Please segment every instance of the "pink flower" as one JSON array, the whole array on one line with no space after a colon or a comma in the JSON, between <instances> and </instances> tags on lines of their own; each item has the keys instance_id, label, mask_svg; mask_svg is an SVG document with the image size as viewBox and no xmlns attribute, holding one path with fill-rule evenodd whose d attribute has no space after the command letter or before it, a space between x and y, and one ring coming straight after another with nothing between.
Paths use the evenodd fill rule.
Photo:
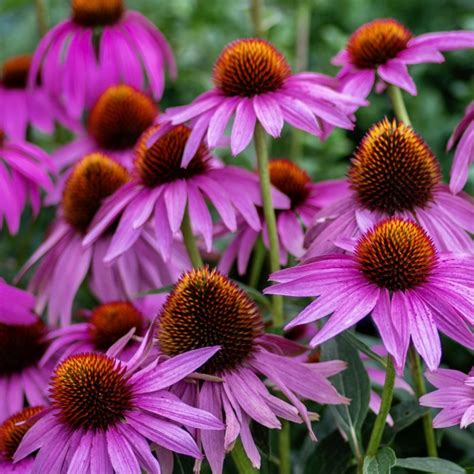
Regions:
<instances>
[{"instance_id":1,"label":"pink flower","mask_svg":"<svg viewBox=\"0 0 474 474\"><path fill-rule=\"evenodd\" d=\"M435 245L439 250L449 252L472 252L474 247L469 233L474 232L474 207L472 199L464 195L454 196L442 182L439 163L426 143L412 128L400 122L385 119L371 127L354 153L348 172L348 180L351 191L348 196L328 206L317 213L313 225L306 236L307 258L336 251L336 245L344 248L346 239L356 238L380 221L390 217L397 217L414 220L427 230Z\"/></svg>"},{"instance_id":2,"label":"pink flower","mask_svg":"<svg viewBox=\"0 0 474 474\"><path fill-rule=\"evenodd\" d=\"M40 147L24 141L16 139L9 139L0 128L0 230L2 227L4 218L11 234L16 234L19 228L22 213L28 201L30 201L34 216L38 214L41 206L40 190L52 191L52 183L47 172L54 172L55 168L49 157Z\"/></svg>"},{"instance_id":3,"label":"pink flower","mask_svg":"<svg viewBox=\"0 0 474 474\"><path fill-rule=\"evenodd\" d=\"M261 39L248 38L235 41L226 46L215 63L213 75L214 88L198 97L189 105L167 109L162 118L176 125L192 120L194 124L192 133L183 155L183 166L187 166L205 136L209 147L213 148L220 142L231 117L235 115L230 141L232 154L237 155L245 149L251 141L257 119L272 137L279 137L285 121L292 126L322 138L326 137L334 126L350 129L354 126L345 110L346 106L355 106L368 105L365 101L336 91L337 83L333 78L320 74L306 72L294 74L284 56L271 44Z\"/></svg>"},{"instance_id":4,"label":"pink flower","mask_svg":"<svg viewBox=\"0 0 474 474\"><path fill-rule=\"evenodd\" d=\"M376 19L359 27L348 40L346 48L341 51L333 58L332 63L342 67L337 77L341 81L343 92L366 98L373 86L377 75L386 83L400 87L412 95L417 95L416 86L407 69L407 65L429 63L440 63L444 61L442 52L474 47L474 32L466 31L458 31L431 33L414 36L404 25L393 19Z\"/></svg>"},{"instance_id":5,"label":"pink flower","mask_svg":"<svg viewBox=\"0 0 474 474\"><path fill-rule=\"evenodd\" d=\"M37 316L33 323L20 325L0 323L0 401L0 422L25 407L25 398L29 405L43 405L47 399L47 386L55 361L51 361L42 367L39 362L48 346L44 339L47 334L48 330L44 323Z\"/></svg>"},{"instance_id":6,"label":"pink flower","mask_svg":"<svg viewBox=\"0 0 474 474\"><path fill-rule=\"evenodd\" d=\"M183 246L175 242L170 251L174 260L165 264L158 251L157 243L149 230L145 229L122 256L111 264L104 264L104 258L112 239L115 222L111 219L102 234L94 243L86 248L81 244L103 200L110 196L118 189L129 181L129 175L125 168L106 156L98 153L85 156L76 166L67 181L57 216L46 239L25 264L20 273L19 278L37 262L41 262L29 283L29 288L39 294L37 308L39 314L48 306L48 317L51 324L56 325L60 322L62 326L69 324L74 298L81 284L89 274L89 286L100 301L106 301L135 298L137 293L171 284L189 264Z\"/></svg>"},{"instance_id":7,"label":"pink flower","mask_svg":"<svg viewBox=\"0 0 474 474\"><path fill-rule=\"evenodd\" d=\"M464 116L453 132L448 142L447 147L449 151L456 143L457 146L450 173L451 177L450 182L450 190L455 194L462 190L468 179L469 166L474 160L474 100L467 108Z\"/></svg>"},{"instance_id":8,"label":"pink flower","mask_svg":"<svg viewBox=\"0 0 474 474\"><path fill-rule=\"evenodd\" d=\"M264 335L263 320L254 302L234 283L217 271L204 267L184 274L175 286L167 300L158 319L157 336L158 348L163 354L173 357L186 354L190 348L205 347L210 344L217 344L222 348L201 367L201 384L179 383L173 391L190 404L210 412L225 423L225 431L198 431L202 446L214 474L222 473L225 453L231 450L236 440L240 437L244 450L255 468L260 468L260 456L250 430L250 424L252 420L270 429L281 429L279 417L296 423L305 422L312 438L315 439L311 426L311 419L318 419L306 409L301 399L307 399L326 404L346 404L350 401L340 395L327 379L346 368L343 361L330 361L322 363L305 363L287 354L302 350L300 346L277 335ZM261 376L284 395L286 400L276 397L262 380Z\"/></svg>"},{"instance_id":9,"label":"pink flower","mask_svg":"<svg viewBox=\"0 0 474 474\"><path fill-rule=\"evenodd\" d=\"M30 55L23 55L11 57L5 61L1 68L0 93L0 102L5 112L0 114L0 128L9 136L14 139L22 141L26 139L26 134L28 125L32 125L45 133L52 133L54 129L55 106L40 85L33 91L26 90L28 75L32 59Z\"/></svg>"},{"instance_id":10,"label":"pink flower","mask_svg":"<svg viewBox=\"0 0 474 474\"><path fill-rule=\"evenodd\" d=\"M34 296L23 290L9 285L0 277L0 323L5 324L21 325L24 324L33 324L36 320L36 316L34 312L35 300Z\"/></svg>"},{"instance_id":11,"label":"pink flower","mask_svg":"<svg viewBox=\"0 0 474 474\"><path fill-rule=\"evenodd\" d=\"M344 180L336 180L317 183L313 183L306 172L291 161L284 159L272 159L269 163L270 180L274 187L289 198L291 206L289 209L277 210L276 215L281 257L281 264L285 265L289 254L297 258L303 256L304 229L311 224L317 211L335 201L348 194L348 183ZM264 244L268 248L268 235L261 213L262 231L257 231L244 222L239 223L237 234L226 248L219 263L219 269L225 273L229 272L234 261L237 260L239 274L245 274L253 247L261 234Z\"/></svg>"},{"instance_id":12,"label":"pink flower","mask_svg":"<svg viewBox=\"0 0 474 474\"><path fill-rule=\"evenodd\" d=\"M213 347L198 349L164 361L155 361L142 369L138 369L148 356L154 330L151 329L134 355L127 363L114 358L112 351L107 354L87 353L70 356L58 365L50 382L50 408L45 410L24 436L14 456L15 463L37 451L32 472L59 474L66 471L104 473L138 472L142 469L149 474L168 473L174 452L202 459L202 454L188 430L194 428L209 430L223 430L223 424L215 417L206 411L191 407L169 392L168 388L188 375L214 355L219 348ZM151 442L157 445L158 459L153 456L150 446Z\"/></svg>"},{"instance_id":13,"label":"pink flower","mask_svg":"<svg viewBox=\"0 0 474 474\"><path fill-rule=\"evenodd\" d=\"M445 369L439 369L434 372L430 372L426 373L426 378L438 389L430 393L423 395L420 399L420 405L436 408L442 408L433 421L434 428L443 428L453 426L459 424L461 428L467 428L470 424L474 423L474 369L473 367L467 375L457 370Z\"/></svg>"},{"instance_id":14,"label":"pink flower","mask_svg":"<svg viewBox=\"0 0 474 474\"><path fill-rule=\"evenodd\" d=\"M350 254L329 254L310 260L306 263L272 274L271 279L280 283L265 290L266 293L319 298L303 310L286 328L308 323L332 315L311 341L313 347L346 330L371 313L386 349L392 355L399 370L403 370L410 338L431 371L437 368L441 358L441 347L438 330L469 348L474 349L474 337L470 328L474 323L472 308L474 302L471 289L474 282L472 271L474 257L468 255L439 252L423 228L411 221L394 218L379 223L360 238Z\"/></svg>"},{"instance_id":15,"label":"pink flower","mask_svg":"<svg viewBox=\"0 0 474 474\"><path fill-rule=\"evenodd\" d=\"M110 223L119 218L119 225L115 231L105 257L107 261L112 261L126 251L148 227L152 228L161 253L166 262L170 256L173 240L178 237L186 207L188 210L192 229L194 234L202 237L208 251L212 248L213 225L210 211L206 203L206 197L216 209L225 226L231 231L235 231L237 226L237 212L254 230L260 230L260 220L255 206L261 205L260 189L257 175L240 168L220 165L213 158L204 144L200 145L185 169L181 167L183 152L191 132L189 128L183 125L173 127L167 124L152 127L143 136L137 146L133 173L134 179L120 189L109 199L105 202L93 221L83 244L87 246L96 241L110 225ZM288 199L279 193L275 198L275 206L288 206Z\"/></svg>"},{"instance_id":16,"label":"pink flower","mask_svg":"<svg viewBox=\"0 0 474 474\"><path fill-rule=\"evenodd\" d=\"M69 114L76 119L80 117L84 109L90 107L104 90L111 85L125 83L137 89L149 91L156 99L160 99L163 93L165 65L168 67L172 76L176 74L174 61L170 47L160 31L150 22L138 12L126 10L122 0L114 0L103 2L84 0L71 0L71 18L61 23L48 32L39 43L32 61L29 80L29 87L34 88L40 73L42 88L52 97L58 100Z\"/></svg>"}]
</instances>

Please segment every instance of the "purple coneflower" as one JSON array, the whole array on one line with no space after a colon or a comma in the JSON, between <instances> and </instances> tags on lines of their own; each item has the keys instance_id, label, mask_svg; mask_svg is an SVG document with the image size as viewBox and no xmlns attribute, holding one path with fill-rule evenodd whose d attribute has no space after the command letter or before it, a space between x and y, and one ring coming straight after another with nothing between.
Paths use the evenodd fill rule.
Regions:
<instances>
[{"instance_id":1,"label":"purple coneflower","mask_svg":"<svg viewBox=\"0 0 474 474\"><path fill-rule=\"evenodd\" d=\"M111 261L124 252L137 240L150 223L154 228L156 239L164 259L168 260L173 239L179 232L186 209L189 214L193 233L202 237L208 251L212 248L213 225L210 211L206 203L206 197L212 203L227 228L231 231L235 231L237 226L236 213L238 212L253 229L260 230L260 219L255 206L261 205L258 177L252 173L240 168L229 166L219 166L215 161L204 144L200 145L185 169L181 167L183 152L192 130L184 125L173 127L166 125L152 126L142 137L135 150L134 179L115 193L104 205L97 214L83 243L88 245L96 240L122 212L120 221L106 255L106 261ZM275 206L288 206L288 199L279 193L275 193Z\"/></svg>"},{"instance_id":2,"label":"purple coneflower","mask_svg":"<svg viewBox=\"0 0 474 474\"><path fill-rule=\"evenodd\" d=\"M8 285L0 276L0 323L7 324L15 324L17 325L34 323L36 320L36 316L34 312L35 300L34 296L24 290Z\"/></svg>"},{"instance_id":3,"label":"purple coneflower","mask_svg":"<svg viewBox=\"0 0 474 474\"><path fill-rule=\"evenodd\" d=\"M193 130L183 156L183 166L187 165L194 155L202 140L206 135L208 147L213 148L219 143L231 118L235 114L231 137L231 150L233 155L237 155L247 147L252 138L257 119L272 137L279 137L285 121L294 127L301 129L319 137L324 138L333 126L353 129L353 123L344 110L348 106L368 105L365 101L336 91L337 81L325 75L307 72L292 75L290 66L281 52L266 40L249 38L234 41L224 48L214 66L213 76L214 88L198 97L189 105L167 109L162 120L169 120L174 125L193 120Z\"/></svg>"},{"instance_id":4,"label":"purple coneflower","mask_svg":"<svg viewBox=\"0 0 474 474\"><path fill-rule=\"evenodd\" d=\"M28 200L31 204L33 214L37 215L40 209L41 203L40 190L52 191L52 183L47 172L54 172L55 168L49 156L40 148L23 140L11 139L0 129L0 230L2 227L4 218L11 234L15 234L19 230L21 215Z\"/></svg>"},{"instance_id":5,"label":"purple coneflower","mask_svg":"<svg viewBox=\"0 0 474 474\"><path fill-rule=\"evenodd\" d=\"M66 183L60 208L47 238L23 267L20 276L37 262L42 260L29 284L29 288L39 294L37 309L40 314L47 305L49 321L54 326L60 321L63 326L69 324L74 298L81 284L90 271L89 286L100 301L106 301L135 298L137 293L171 284L188 265L184 249L177 242L172 246L173 261L165 264L157 250L157 244L150 231L144 230L140 236L117 261L108 265L104 264L104 258L111 241L114 229L114 220L110 220L102 235L88 248L83 247L82 241L103 200L110 196L118 189L129 181L129 175L126 169L107 156L97 153L86 156L76 165Z\"/></svg>"},{"instance_id":6,"label":"purple coneflower","mask_svg":"<svg viewBox=\"0 0 474 474\"><path fill-rule=\"evenodd\" d=\"M12 138L25 141L28 125L32 125L45 133L51 133L54 129L54 105L40 85L33 91L27 90L27 83L28 75L32 59L30 55L13 56L6 60L1 67L0 84L0 101L3 110L0 114L0 129L4 130L6 134Z\"/></svg>"},{"instance_id":7,"label":"purple coneflower","mask_svg":"<svg viewBox=\"0 0 474 474\"><path fill-rule=\"evenodd\" d=\"M164 305L158 320L157 338L159 351L171 357L186 353L190 349L216 344L222 348L199 369L210 376L216 377L222 381L203 380L200 384L183 384L175 388L189 403L209 411L225 422L226 428L225 432L200 431L200 439L213 473L221 473L225 452L230 451L239 435L245 452L255 467L260 467L260 457L250 430L251 420L272 429L282 428L278 417L298 423L305 421L312 437L310 416L300 398L331 404L348 403L326 379L346 368L342 361L308 364L285 355L288 345L295 344L279 336L264 334L263 320L254 302L235 284L217 271L204 267L187 273L178 281ZM290 403L273 395L261 379L261 375L265 377L286 396Z\"/></svg>"},{"instance_id":8,"label":"purple coneflower","mask_svg":"<svg viewBox=\"0 0 474 474\"><path fill-rule=\"evenodd\" d=\"M278 234L280 246L280 260L282 265L286 264L289 254L297 258L303 256L304 229L311 224L316 212L348 193L348 183L344 180L338 180L314 183L306 172L294 163L286 159L272 159L269 163L270 182L275 188L289 198L291 207L289 209L277 210L276 215ZM239 223L237 234L223 254L219 264L219 269L227 274L236 259L239 274L245 274L251 253L257 239L261 234L265 245L269 247L267 230L262 217L262 232L257 231L244 222Z\"/></svg>"},{"instance_id":9,"label":"purple coneflower","mask_svg":"<svg viewBox=\"0 0 474 474\"><path fill-rule=\"evenodd\" d=\"M25 408L6 419L0 426L0 472L7 474L31 474L32 466L34 462L34 456L30 456L17 463L13 463L13 457L15 452L24 436L34 423L35 417L41 413L45 408L41 406L34 406Z\"/></svg>"},{"instance_id":10,"label":"purple coneflower","mask_svg":"<svg viewBox=\"0 0 474 474\"><path fill-rule=\"evenodd\" d=\"M407 69L407 65L429 63L440 63L444 61L442 52L474 47L474 32L466 31L457 31L430 33L414 36L404 25L393 19L376 19L359 27L350 37L345 48L333 58L332 63L342 67L337 77L342 82L344 91L365 98L370 92L373 86L377 75L385 83L400 87L412 95L417 95L416 86Z\"/></svg>"},{"instance_id":11,"label":"purple coneflower","mask_svg":"<svg viewBox=\"0 0 474 474\"><path fill-rule=\"evenodd\" d=\"M46 325L37 317L33 323L18 325L0 323L0 421L24 408L24 398L31 405L44 404L47 398L47 385L54 365L48 364L41 366L39 362L49 344L44 340L47 334Z\"/></svg>"},{"instance_id":12,"label":"purple coneflower","mask_svg":"<svg viewBox=\"0 0 474 474\"><path fill-rule=\"evenodd\" d=\"M46 339L50 341L50 345L43 357L41 363L45 363L54 355L59 355L62 360L73 354L85 352L105 352L117 341L134 329L136 335L143 336L149 324L157 314L166 298L165 294L158 294L135 300L133 303L128 301L112 301L97 306L92 310L80 310L80 314L86 321L50 331ZM120 353L120 360L128 360L137 348L137 342L132 340Z\"/></svg>"},{"instance_id":13,"label":"purple coneflower","mask_svg":"<svg viewBox=\"0 0 474 474\"><path fill-rule=\"evenodd\" d=\"M335 251L334 242L346 238L357 238L364 232L380 221L392 216L414 220L428 231L436 246L440 251L473 252L473 242L468 232L474 232L474 205L468 195L456 196L450 193L448 187L442 184L439 163L426 143L411 127L395 120L391 122L386 118L371 127L354 153L348 172L348 181L352 192L346 197L323 209L316 214L313 227L308 231L307 240L308 251L305 259Z\"/></svg>"},{"instance_id":14,"label":"purple coneflower","mask_svg":"<svg viewBox=\"0 0 474 474\"><path fill-rule=\"evenodd\" d=\"M134 356L126 363L114 358L111 354L85 353L71 356L58 364L50 383L50 408L44 411L23 438L14 456L14 460L18 461L38 450L33 467L33 472L55 474L66 472L120 473L125 472L140 473L141 469L150 474L169 473L170 451L198 458L202 455L195 441L186 428L192 427L206 430L220 430L224 428L222 422L206 411L189 406L168 391L169 387L186 377L215 354L218 348L212 347L194 350L160 363L156 360L142 370L137 369L149 354L151 329ZM149 442L158 445L158 459L153 456Z\"/></svg>"},{"instance_id":15,"label":"purple coneflower","mask_svg":"<svg viewBox=\"0 0 474 474\"><path fill-rule=\"evenodd\" d=\"M445 369L439 369L433 372L426 373L426 378L438 389L430 393L423 395L420 399L420 405L436 408L442 408L433 421L434 428L443 428L458 425L462 428L467 428L470 424L474 423L474 366L467 375L457 370Z\"/></svg>"},{"instance_id":16,"label":"purple coneflower","mask_svg":"<svg viewBox=\"0 0 474 474\"><path fill-rule=\"evenodd\" d=\"M456 194L462 190L468 179L469 165L474 162L474 100L467 108L463 118L455 129L448 142L447 147L449 151L457 142L457 146L450 173L450 188L452 192Z\"/></svg>"},{"instance_id":17,"label":"purple coneflower","mask_svg":"<svg viewBox=\"0 0 474 474\"><path fill-rule=\"evenodd\" d=\"M437 368L441 357L441 347L438 330L469 348L474 349L474 337L469 326L474 324L472 309L473 300L472 287L474 280L472 269L474 257L464 254L440 253L424 229L414 222L397 218L393 218L379 223L360 238L351 254L330 254L315 258L303 264L277 272L270 277L279 284L266 289L266 293L292 296L319 297L288 324L287 328L321 319L331 315L322 328L311 341L311 346L316 346L354 325L370 313L387 350L394 358L397 367L400 371L404 366L410 338L431 371Z\"/></svg>"},{"instance_id":18,"label":"purple coneflower","mask_svg":"<svg viewBox=\"0 0 474 474\"><path fill-rule=\"evenodd\" d=\"M124 83L137 89L149 91L156 99L160 99L164 88L164 76L165 64L173 77L176 73L174 61L171 50L165 38L157 28L138 12L126 10L123 0L71 0L71 18L61 23L48 32L41 40L34 55L30 70L29 85L33 89L40 73L42 86L47 93L58 100L72 117L79 118L85 108L89 108L101 93L110 85Z\"/></svg>"}]
</instances>

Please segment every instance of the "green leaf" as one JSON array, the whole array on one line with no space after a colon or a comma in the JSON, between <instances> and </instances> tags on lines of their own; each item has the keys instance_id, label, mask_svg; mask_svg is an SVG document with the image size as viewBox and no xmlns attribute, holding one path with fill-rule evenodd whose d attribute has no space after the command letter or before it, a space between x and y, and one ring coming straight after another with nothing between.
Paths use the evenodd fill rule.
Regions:
<instances>
[{"instance_id":1,"label":"green leaf","mask_svg":"<svg viewBox=\"0 0 474 474\"><path fill-rule=\"evenodd\" d=\"M391 474L391 468L395 465L396 461L396 457L395 453L392 448L385 447L378 451L376 457L366 457L364 461L363 468L363 474Z\"/></svg>"},{"instance_id":2,"label":"green leaf","mask_svg":"<svg viewBox=\"0 0 474 474\"><path fill-rule=\"evenodd\" d=\"M347 332L342 333L341 337L356 350L361 352L368 356L368 357L384 367L387 365L385 358L372 351L369 346L359 339L354 333L350 331L345 331Z\"/></svg>"},{"instance_id":3,"label":"green leaf","mask_svg":"<svg viewBox=\"0 0 474 474\"><path fill-rule=\"evenodd\" d=\"M137 297L141 297L154 294L158 294L169 293L173 289L174 285L169 285L156 289L148 290L137 294Z\"/></svg>"},{"instance_id":4,"label":"green leaf","mask_svg":"<svg viewBox=\"0 0 474 474\"><path fill-rule=\"evenodd\" d=\"M367 373L356 349L346 342L343 337L339 336L323 344L321 358L323 360L333 360L338 359L347 362L348 366L344 371L331 378L331 381L341 394L351 400L350 405L343 405L331 406L331 409L339 426L345 433L356 457L360 457L362 453L361 442L361 428L369 410L370 386L370 382Z\"/></svg>"},{"instance_id":5,"label":"green leaf","mask_svg":"<svg viewBox=\"0 0 474 474\"><path fill-rule=\"evenodd\" d=\"M271 304L270 300L259 291L256 289L236 280L233 280L235 284L236 284L250 296L258 303L265 307L270 308L271 308Z\"/></svg>"},{"instance_id":6,"label":"green leaf","mask_svg":"<svg viewBox=\"0 0 474 474\"><path fill-rule=\"evenodd\" d=\"M413 457L411 458L397 459L395 466L423 472L427 472L435 474L464 474L466 473L465 469L452 462L443 459L426 457L426 458Z\"/></svg>"},{"instance_id":7,"label":"green leaf","mask_svg":"<svg viewBox=\"0 0 474 474\"><path fill-rule=\"evenodd\" d=\"M391 414L394 421L393 429L397 433L401 431L409 426L422 417L430 408L420 406L417 400L410 400L405 402L401 402L391 409Z\"/></svg>"}]
</instances>

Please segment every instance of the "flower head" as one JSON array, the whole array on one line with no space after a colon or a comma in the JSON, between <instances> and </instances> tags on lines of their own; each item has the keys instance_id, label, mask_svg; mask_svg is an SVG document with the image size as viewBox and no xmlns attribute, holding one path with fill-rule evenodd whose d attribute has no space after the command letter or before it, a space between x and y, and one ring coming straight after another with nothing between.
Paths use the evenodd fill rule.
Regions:
<instances>
[{"instance_id":1,"label":"flower head","mask_svg":"<svg viewBox=\"0 0 474 474\"><path fill-rule=\"evenodd\" d=\"M27 86L28 76L32 59L31 55L21 55L8 58L0 67L0 102L4 110L9 112L0 115L0 129L4 130L8 136L16 140L25 141L27 129L30 124L46 133L52 133L54 126L54 117L57 113L53 102L42 89L40 80L34 91L28 91Z\"/></svg>"},{"instance_id":2,"label":"flower head","mask_svg":"<svg viewBox=\"0 0 474 474\"><path fill-rule=\"evenodd\" d=\"M231 117L235 115L231 136L231 150L233 155L237 155L247 147L253 135L257 119L271 136L278 137L281 133L284 122L322 138L328 135L332 127L336 126L350 129L354 127L345 109L349 105L355 109L366 102L335 91L336 83L332 78L320 74L310 73L291 74L291 69L283 54L267 41L255 38L234 40L224 48L214 65L213 76L214 88L200 96L190 105L168 109L161 119L165 122L169 120L174 126L194 119L193 130L183 154L183 167L188 164L205 135L209 147L215 147L221 140Z\"/></svg>"},{"instance_id":3,"label":"flower head","mask_svg":"<svg viewBox=\"0 0 474 474\"><path fill-rule=\"evenodd\" d=\"M469 166L474 160L474 100L466 109L464 116L453 132L448 142L448 151L457 143L457 147L450 172L451 177L450 182L450 190L455 194L460 192L466 183L468 178Z\"/></svg>"},{"instance_id":4,"label":"flower head","mask_svg":"<svg viewBox=\"0 0 474 474\"><path fill-rule=\"evenodd\" d=\"M437 249L424 229L415 222L398 218L394 218L379 222L352 245L351 254L327 254L295 267L277 272L271 278L280 283L267 289L267 293L295 296L318 296L317 300L304 309L287 327L308 323L332 315L310 343L314 346L323 342L351 327L370 313L388 352L392 355L399 370L403 369L410 339L431 370L437 369L441 358L441 348L438 330L469 348L474 348L474 337L469 327L474 321L470 308L473 301L468 289L472 286L472 257L465 254L443 253Z\"/></svg>"},{"instance_id":5,"label":"flower head","mask_svg":"<svg viewBox=\"0 0 474 474\"><path fill-rule=\"evenodd\" d=\"M165 355L176 356L184 354L191 348L205 347L210 344L218 345L222 348L199 369L209 375L201 384L178 384L174 389L176 393L187 393L188 399L196 406L208 410L226 423L225 433L200 431L200 439L213 473L222 473L225 452L231 450L236 440L240 435L245 452L256 468L260 466L260 457L249 428L251 419L273 430L281 427L279 417L298 423L305 421L313 438L310 421L311 416L299 398L305 398L321 403L339 404L349 402L338 393L326 378L344 369L344 364L340 361L306 364L286 354L288 347L299 346L278 336L264 334L262 318L254 302L233 282L217 271L206 267L188 272L178 281L163 307L158 321L157 336L158 349ZM286 396L288 402L274 396L259 377L263 376Z\"/></svg>"},{"instance_id":6,"label":"flower head","mask_svg":"<svg viewBox=\"0 0 474 474\"><path fill-rule=\"evenodd\" d=\"M90 108L104 90L110 86L123 83L150 93L156 99L160 99L164 88L165 66L169 69L172 76L176 74L173 56L169 45L159 30L141 14L126 9L122 0L71 0L71 18L61 23L48 32L40 42L34 55L29 78L29 87L34 88L41 69L41 85L51 97L55 97L69 115L76 119L80 118L84 110Z\"/></svg>"},{"instance_id":7,"label":"flower head","mask_svg":"<svg viewBox=\"0 0 474 474\"><path fill-rule=\"evenodd\" d=\"M218 348L208 348L192 351L182 356L159 363L155 362L143 369L138 369L149 355L152 327L137 350L128 363L121 362L110 354L86 353L69 356L58 365L50 382L50 397L51 407L24 436L14 456L15 462L38 450L33 469L39 472L58 472L62 468L76 473L81 467L92 472L123 472L125 466L132 471L161 472L160 461L151 454L150 441L162 448L197 458L203 457L195 441L185 428L202 428L208 430L219 430L224 427L219 420L207 412L187 405L167 390L169 386L187 376L214 354Z\"/></svg>"},{"instance_id":8,"label":"flower head","mask_svg":"<svg viewBox=\"0 0 474 474\"><path fill-rule=\"evenodd\" d=\"M458 425L462 428L467 428L470 424L474 423L474 369L473 367L467 375L457 370L445 369L439 369L433 372L426 373L426 378L438 389L430 393L423 395L420 399L420 405L435 408L441 408L441 410L433 420L433 426L436 428L443 428Z\"/></svg>"},{"instance_id":9,"label":"flower head","mask_svg":"<svg viewBox=\"0 0 474 474\"><path fill-rule=\"evenodd\" d=\"M54 172L55 168L49 156L40 147L19 139L10 139L0 127L0 178L1 182L0 191L0 229L2 228L4 218L11 234L16 234L19 228L22 213L28 201L30 202L34 215L38 215L41 205L41 190L51 191L53 187L49 174Z\"/></svg>"},{"instance_id":10,"label":"flower head","mask_svg":"<svg viewBox=\"0 0 474 474\"><path fill-rule=\"evenodd\" d=\"M344 239L357 237L380 221L393 216L415 220L429 232L437 248L443 251L471 252L473 247L472 240L468 233L474 231L474 206L471 199L466 196L453 196L442 182L439 163L426 142L409 126L395 120L391 121L385 118L370 128L355 151L349 167L347 180L351 190L345 197L334 202L315 214L313 225L306 238L307 251L305 258L310 258L335 250L339 242L343 248Z\"/></svg>"},{"instance_id":11,"label":"flower head","mask_svg":"<svg viewBox=\"0 0 474 474\"><path fill-rule=\"evenodd\" d=\"M165 265L157 250L156 243L151 234L145 231L141 237L132 242L123 258L112 265L104 265L104 257L117 225L117 219L112 219L105 228L102 236L92 245L84 249L81 242L97 215L101 205L116 191L126 186L130 178L125 168L112 159L100 153L94 153L84 157L73 169L66 182L60 207L52 230L45 241L24 266L19 276L42 258L42 261L30 283L30 288L40 293L41 305L37 308L41 313L47 304L49 321L55 326L60 319L62 326L70 321L73 302L80 285L90 271L90 287L100 301L134 298L138 292L161 287L172 282L188 264L184 251L178 244L172 245L172 253L176 257L171 264Z\"/></svg>"},{"instance_id":12,"label":"flower head","mask_svg":"<svg viewBox=\"0 0 474 474\"><path fill-rule=\"evenodd\" d=\"M427 63L440 63L445 60L441 52L474 47L474 33L467 31L459 31L432 33L415 36L402 24L394 19L376 19L359 27L349 38L346 47L333 58L333 64L342 66L338 76L342 84L342 90L349 94L365 97L371 92L377 74L385 83L400 87L413 95L417 94L416 86L408 72L407 65Z\"/></svg>"},{"instance_id":13,"label":"flower head","mask_svg":"<svg viewBox=\"0 0 474 474\"><path fill-rule=\"evenodd\" d=\"M167 124L151 127L142 137L136 147L133 173L134 177L133 181L116 192L99 211L84 242L86 246L95 241L119 215L119 223L107 253L106 259L111 262L129 248L149 225L153 228L161 252L165 260L169 259L171 246L174 238L178 237L186 208L189 214L193 232L203 238L206 247L210 252L212 245L213 225L210 211L207 206L206 199L214 206L227 229L235 231L237 223L237 212L253 229L260 230L260 221L256 208L261 202L258 179L254 174L240 168L220 165L211 155L204 144L200 144L186 167L182 168L182 157L192 132L187 126L181 125L174 127ZM276 207L284 207L288 205L287 199L280 195L275 197Z\"/></svg>"}]
</instances>

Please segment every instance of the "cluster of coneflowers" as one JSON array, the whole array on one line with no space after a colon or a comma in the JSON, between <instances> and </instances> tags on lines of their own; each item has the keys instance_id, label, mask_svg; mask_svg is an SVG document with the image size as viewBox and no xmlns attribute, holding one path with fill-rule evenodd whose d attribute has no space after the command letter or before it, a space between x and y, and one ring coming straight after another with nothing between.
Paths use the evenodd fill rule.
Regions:
<instances>
[{"instance_id":1,"label":"cluster of coneflowers","mask_svg":"<svg viewBox=\"0 0 474 474\"><path fill-rule=\"evenodd\" d=\"M310 438L318 416L306 404L350 404L328 380L345 369L347 361L317 361L313 349L370 315L383 343L387 373L371 369L370 375L390 392L390 383L412 391L402 378L408 351L420 354L429 371L427 378L439 389L420 398L422 404L443 409L434 420L435 428L474 423L474 374L439 368L442 355L439 332L473 350L474 202L462 191L474 153L474 119L472 103L448 144L456 149L449 187L442 183L439 161L409 121L399 89L416 96L416 88L406 65L444 62L443 51L474 47L474 33L459 31L416 36L394 19L375 20L360 27L333 61L342 68L336 78L313 72L294 73L278 48L260 38L237 39L223 49L212 70L213 87L190 104L160 111L158 103L165 89L165 72L176 75L172 50L159 30L139 13L127 9L121 0L71 0L71 18L48 31L32 56L11 57L1 68L0 103L13 113L0 114L0 223L5 233L16 234L27 203L37 215L42 205L56 205L57 212L40 246L23 266L15 283L29 282L27 291L0 281L0 466L3 472L44 473L171 473L175 454L192 456L198 471L205 457L214 474L222 473L226 453L233 452L260 467L260 455L251 431L252 423L279 430L283 421L306 424ZM392 100L396 119L383 118L369 129L352 156L346 179L316 183L298 164L286 159L269 159L265 135L279 137L285 123L323 140L336 128L353 129L356 110L363 105L375 84L379 93L386 89ZM269 317L228 274L235 268L241 276L268 249L272 273L265 292L275 295ZM304 325L310 347L275 333L290 316L279 295L316 298L284 327ZM27 139L31 127L52 134L56 123L73 131L75 138L49 155ZM246 149L253 138L256 150L256 172L224 163L212 151L217 147L229 147L234 156ZM76 309L75 298L85 284L99 302L95 308ZM391 422L386 401L373 392L371 406L383 424ZM214 242L224 239L227 246L218 256ZM261 267L256 280L267 280Z\"/></svg>"}]
</instances>

